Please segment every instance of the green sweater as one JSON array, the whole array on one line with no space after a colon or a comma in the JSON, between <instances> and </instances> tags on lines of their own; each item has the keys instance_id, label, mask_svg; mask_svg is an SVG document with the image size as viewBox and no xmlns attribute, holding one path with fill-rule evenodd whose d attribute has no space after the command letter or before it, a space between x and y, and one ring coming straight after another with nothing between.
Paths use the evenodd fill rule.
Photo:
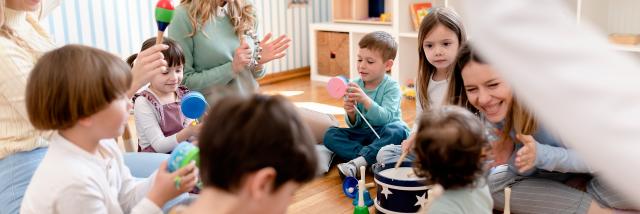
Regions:
<instances>
[{"instance_id":1,"label":"green sweater","mask_svg":"<svg viewBox=\"0 0 640 214\"><path fill-rule=\"evenodd\" d=\"M365 109L363 104L359 103L357 105L358 110L360 111L372 126L383 126L389 123L398 121L404 124L405 129L408 135L409 133L409 127L402 121L401 106L401 94L399 84L387 75L384 78L381 82L374 90L365 89L364 83L362 79L356 79L354 82L359 85L369 98L373 100L371 107L369 109ZM362 119L356 111L355 119L355 123L352 124L349 120L348 116L345 118L346 122L349 127L364 128L368 128L367 124Z\"/></svg>"},{"instance_id":2,"label":"green sweater","mask_svg":"<svg viewBox=\"0 0 640 214\"><path fill-rule=\"evenodd\" d=\"M177 41L184 51L185 59L183 84L187 86L190 90L200 91L208 98L213 94L217 94L217 90L209 90L210 87L219 86L230 89L232 93L238 93L242 95L254 93L258 88L257 78L261 78L266 74L265 69L259 70L254 73L246 69L238 74L235 74L232 70L232 63L236 48L239 47L239 39L228 16L220 17L217 16L213 17L203 25L198 30L193 37L187 36L194 31L188 16L188 5L179 5L175 10L173 19L168 29L169 37ZM248 42L252 47L253 43L248 39Z\"/></svg>"}]
</instances>

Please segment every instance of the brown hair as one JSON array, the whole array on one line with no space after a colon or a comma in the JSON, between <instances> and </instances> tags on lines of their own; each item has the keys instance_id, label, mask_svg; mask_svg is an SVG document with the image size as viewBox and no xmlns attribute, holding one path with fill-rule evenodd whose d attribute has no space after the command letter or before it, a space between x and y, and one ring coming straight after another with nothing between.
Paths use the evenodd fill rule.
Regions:
<instances>
[{"instance_id":1,"label":"brown hair","mask_svg":"<svg viewBox=\"0 0 640 214\"><path fill-rule=\"evenodd\" d=\"M448 95L450 103L464 107L477 114L478 110L470 104L463 85L462 70L468 63L473 62L482 64L486 64L483 58L475 51L471 45L466 44L461 47L456 64L456 68L453 73L451 81L449 85ZM502 130L502 136L503 140L510 136L510 132L514 130L518 133L530 135L536 131L537 127L537 122L534 118L531 112L526 109L514 95L511 105L509 106L509 110L504 120L504 126Z\"/></svg>"},{"instance_id":2,"label":"brown hair","mask_svg":"<svg viewBox=\"0 0 640 214\"><path fill-rule=\"evenodd\" d=\"M317 160L314 148L311 132L298 114L293 105L281 96L254 95L250 97L231 96L223 98L212 107L208 115L199 139L199 143L201 151L201 175L205 186L210 186L232 192L239 188L244 177L251 173L266 167L273 167L277 173L274 185L274 190L289 181L303 183L313 179L317 170Z\"/></svg>"},{"instance_id":3,"label":"brown hair","mask_svg":"<svg viewBox=\"0 0 640 214\"><path fill-rule=\"evenodd\" d=\"M67 45L49 52L42 56L35 66L30 74L26 88L26 106L30 121L35 128L43 130L62 130L70 128L79 120L90 116L104 109L114 100L123 97L131 85L132 79L129 66L115 55L95 48L78 45Z\"/></svg>"},{"instance_id":4,"label":"brown hair","mask_svg":"<svg viewBox=\"0 0 640 214\"><path fill-rule=\"evenodd\" d=\"M358 42L359 48L380 52L384 61L390 60L394 60L396 58L397 50L397 44L393 37L388 33L381 31L372 32L367 34Z\"/></svg>"},{"instance_id":5,"label":"brown hair","mask_svg":"<svg viewBox=\"0 0 640 214\"><path fill-rule=\"evenodd\" d=\"M168 38L164 38L162 43L170 47L167 49L162 51L164 58L167 62L169 67L184 65L185 61L184 51L181 47L175 40ZM143 42L140 52L152 47L156 44L156 37L152 37ZM126 61L133 68L133 64L136 59L138 55L137 53L128 57Z\"/></svg>"},{"instance_id":6,"label":"brown hair","mask_svg":"<svg viewBox=\"0 0 640 214\"><path fill-rule=\"evenodd\" d=\"M211 17L217 16L217 7L226 0L181 0L180 3L186 6L193 31L187 36L191 37L195 36L196 32L203 29L200 28L207 22L211 21ZM253 5L249 4L246 4L246 0L230 0L226 2L231 23L234 27L235 32L238 37L240 37L248 30L253 29L256 23L255 13Z\"/></svg>"},{"instance_id":7,"label":"brown hair","mask_svg":"<svg viewBox=\"0 0 640 214\"><path fill-rule=\"evenodd\" d=\"M426 110L429 108L428 89L428 85L432 74L436 72L436 68L431 64L428 61L424 53L424 49L423 42L428 34L436 27L441 24L451 30L457 35L459 44L462 45L466 42L466 33L460 17L456 12L449 8L438 7L431 9L427 16L424 17L419 28L418 43L419 66L417 82L418 96L422 109Z\"/></svg>"},{"instance_id":8,"label":"brown hair","mask_svg":"<svg viewBox=\"0 0 640 214\"><path fill-rule=\"evenodd\" d=\"M419 129L416 136L416 144L414 148L417 157L414 163L414 169L417 175L425 177L429 184L440 184L446 189L464 187L474 182L482 172L482 150L488 143L485 133L485 128L482 122L471 113L463 108L456 106L444 106L440 108L427 110L422 116L420 120Z\"/></svg>"}]
</instances>

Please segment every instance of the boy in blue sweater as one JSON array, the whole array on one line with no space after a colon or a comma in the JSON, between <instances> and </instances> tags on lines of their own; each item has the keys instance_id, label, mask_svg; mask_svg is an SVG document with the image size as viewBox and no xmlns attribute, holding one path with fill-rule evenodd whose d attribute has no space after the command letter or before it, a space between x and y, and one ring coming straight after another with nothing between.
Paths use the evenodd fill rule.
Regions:
<instances>
[{"instance_id":1,"label":"boy in blue sweater","mask_svg":"<svg viewBox=\"0 0 640 214\"><path fill-rule=\"evenodd\" d=\"M360 40L357 58L357 68L360 78L350 83L346 93L343 106L346 112L345 120L349 128L332 127L327 130L323 142L327 148L332 151L341 159L350 161L337 165L342 176L356 176L359 168L375 162L377 153L381 147L391 144L399 144L410 134L407 126L402 120L400 104L401 98L401 92L398 83L385 74L390 71L393 65L397 50L397 44L392 36L385 32L378 31L367 34ZM355 108L360 111L371 125L380 138L376 136L357 112Z\"/></svg>"}]
</instances>

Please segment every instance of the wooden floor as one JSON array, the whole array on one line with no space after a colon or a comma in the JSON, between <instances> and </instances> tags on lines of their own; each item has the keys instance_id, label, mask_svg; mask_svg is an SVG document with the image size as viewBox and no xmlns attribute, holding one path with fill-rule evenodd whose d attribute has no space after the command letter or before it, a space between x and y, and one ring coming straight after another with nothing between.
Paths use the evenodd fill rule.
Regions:
<instances>
[{"instance_id":1,"label":"wooden floor","mask_svg":"<svg viewBox=\"0 0 640 214\"><path fill-rule=\"evenodd\" d=\"M352 199L345 196L342 192L342 181L334 165L329 172L324 176L304 185L301 189L297 191L287 212L292 214L303 213L307 214L316 213L353 213ZM279 94L284 95L293 102L300 103L313 102L341 108L342 102L329 96L326 90L326 83L310 81L309 77L298 78L261 86L261 92L269 94ZM404 121L411 127L415 116L415 101L406 99L402 99L402 112ZM344 127L344 113L339 113L335 115ZM372 175L367 175L367 183L373 182ZM375 198L376 190L370 189L372 199ZM370 208L370 213L375 213L372 205Z\"/></svg>"}]
</instances>

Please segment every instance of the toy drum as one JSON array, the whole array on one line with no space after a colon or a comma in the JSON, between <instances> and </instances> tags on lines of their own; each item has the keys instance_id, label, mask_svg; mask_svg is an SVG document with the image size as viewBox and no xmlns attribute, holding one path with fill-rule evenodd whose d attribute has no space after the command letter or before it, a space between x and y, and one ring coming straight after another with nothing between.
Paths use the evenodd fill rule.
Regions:
<instances>
[{"instance_id":1,"label":"toy drum","mask_svg":"<svg viewBox=\"0 0 640 214\"><path fill-rule=\"evenodd\" d=\"M200 93L195 91L191 91L184 95L181 102L181 110L183 114L188 118L193 119L198 119L203 115L206 110L208 104L204 96Z\"/></svg>"},{"instance_id":2,"label":"toy drum","mask_svg":"<svg viewBox=\"0 0 640 214\"><path fill-rule=\"evenodd\" d=\"M398 169L394 169L395 163L388 163L384 164L378 163L374 164L372 168L374 175L374 181L376 185L377 191L375 202L375 206L377 213L397 214L402 213L417 213L426 203L428 186L425 185L425 179L418 177L414 174L411 162L403 162Z\"/></svg>"},{"instance_id":3,"label":"toy drum","mask_svg":"<svg viewBox=\"0 0 640 214\"><path fill-rule=\"evenodd\" d=\"M173 172L187 165L192 161L196 161L196 166L199 166L199 148L188 142L182 142L176 146L176 148L172 152L168 161L168 168L169 172Z\"/></svg>"}]
</instances>

